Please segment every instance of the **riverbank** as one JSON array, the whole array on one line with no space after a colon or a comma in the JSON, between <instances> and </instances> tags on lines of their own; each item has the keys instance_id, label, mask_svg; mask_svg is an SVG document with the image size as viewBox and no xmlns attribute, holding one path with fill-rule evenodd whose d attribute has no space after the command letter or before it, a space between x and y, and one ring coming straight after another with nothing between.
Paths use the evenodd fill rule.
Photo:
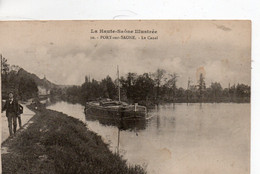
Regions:
<instances>
[{"instance_id":1,"label":"riverbank","mask_svg":"<svg viewBox=\"0 0 260 174\"><path fill-rule=\"evenodd\" d=\"M147 173L139 166L128 166L125 160L110 151L107 144L102 141L101 137L90 131L88 129L84 123L63 113L54 111L41 107L36 110L30 107L36 114L31 120L32 122L25 131L20 131L12 138L8 138L2 145L2 147L8 147L7 153L2 154L2 170L4 174L13 173L19 173L23 174L32 173L46 173L50 174L59 173L71 173L75 174L80 173L93 174L91 173L118 174L124 173L129 174L136 174Z\"/></svg>"},{"instance_id":2,"label":"riverbank","mask_svg":"<svg viewBox=\"0 0 260 174\"><path fill-rule=\"evenodd\" d=\"M140 105L145 106L149 109L151 109L160 104L176 103L250 103L250 97L244 97L238 98L240 97L235 98L223 97L221 98L215 98L199 100L198 98L195 98L187 100L186 98L176 98L175 100L171 99L150 100L140 100L133 102L135 101L125 100L121 100L123 101L130 104L137 103ZM52 103L54 103L58 101L65 101L74 104L78 103L82 105L85 105L86 101L80 98L76 97L71 97L73 96L68 97L62 96L63 97L57 96L53 96L49 99L51 99Z\"/></svg>"}]
</instances>

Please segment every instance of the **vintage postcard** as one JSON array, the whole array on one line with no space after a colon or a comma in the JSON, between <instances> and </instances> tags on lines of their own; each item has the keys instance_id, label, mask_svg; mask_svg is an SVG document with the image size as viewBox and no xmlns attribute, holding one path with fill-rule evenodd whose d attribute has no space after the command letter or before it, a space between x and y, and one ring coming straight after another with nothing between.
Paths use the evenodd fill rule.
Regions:
<instances>
[{"instance_id":1,"label":"vintage postcard","mask_svg":"<svg viewBox=\"0 0 260 174\"><path fill-rule=\"evenodd\" d=\"M251 22L246 20L140 20L126 21L122 20L106 21L12 21L0 22L1 92L1 159L2 173L7 174L17 173L22 174L35 173L58 174L64 173L83 174L144 174L218 174L222 173L235 174L250 174L250 127L251 63Z\"/></svg>"}]
</instances>

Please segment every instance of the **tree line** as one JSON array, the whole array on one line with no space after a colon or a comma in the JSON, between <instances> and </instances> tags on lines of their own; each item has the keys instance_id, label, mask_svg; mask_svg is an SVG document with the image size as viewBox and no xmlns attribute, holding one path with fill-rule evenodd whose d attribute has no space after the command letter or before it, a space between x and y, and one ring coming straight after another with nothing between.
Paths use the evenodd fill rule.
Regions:
<instances>
[{"instance_id":1,"label":"tree line","mask_svg":"<svg viewBox=\"0 0 260 174\"><path fill-rule=\"evenodd\" d=\"M8 64L8 60L1 55L1 78L2 92L2 96L3 100L8 98L8 94L9 92L13 92L18 99L21 100L26 100L30 98L34 98L38 96L38 90L37 85L33 79L27 76L26 76L22 73L22 69L18 66Z\"/></svg>"},{"instance_id":2,"label":"tree line","mask_svg":"<svg viewBox=\"0 0 260 174\"><path fill-rule=\"evenodd\" d=\"M224 89L219 82L213 82L207 87L205 83L205 77L201 73L196 84L191 84L190 80L187 81L187 88L185 89L177 86L179 77L176 73L170 74L163 69L158 69L153 73L146 73L139 75L138 74L129 72L126 76L122 76L118 79L114 80L109 76L99 81L91 79L87 76L85 78L85 82L80 86L72 86L61 89L62 88L54 88L50 91L52 96L58 96L65 100L68 100L74 102L82 102L82 103L100 98L110 98L115 100L119 100L118 91L118 85L120 85L120 100L130 103L139 103L145 105L151 105L163 102L187 103L202 102L250 102L250 86L243 84L234 84Z\"/></svg>"},{"instance_id":3,"label":"tree line","mask_svg":"<svg viewBox=\"0 0 260 174\"><path fill-rule=\"evenodd\" d=\"M59 87L58 85L51 85L51 95L68 101L85 103L86 101L95 100L99 98L110 98L115 100L119 100L118 91L118 86L120 83L120 99L129 103L135 103L137 102L144 105L151 105L162 102L221 102L250 102L250 86L243 84L235 84L231 85L227 88L223 88L219 82L213 82L207 87L205 83L205 77L201 73L198 81L193 85L189 79L187 82L187 88L178 87L178 82L179 76L175 73L168 73L163 69L158 69L153 73L145 73L140 75L130 72L118 79L114 80L109 76L106 77L100 81L98 81L87 76L85 78L85 82L80 86ZM37 84L34 79L37 78L17 66L8 64L7 59L1 55L1 72L2 96L4 99L8 97L8 92L12 91L17 95L19 99L26 100L26 99L38 97L38 89Z\"/></svg>"}]
</instances>

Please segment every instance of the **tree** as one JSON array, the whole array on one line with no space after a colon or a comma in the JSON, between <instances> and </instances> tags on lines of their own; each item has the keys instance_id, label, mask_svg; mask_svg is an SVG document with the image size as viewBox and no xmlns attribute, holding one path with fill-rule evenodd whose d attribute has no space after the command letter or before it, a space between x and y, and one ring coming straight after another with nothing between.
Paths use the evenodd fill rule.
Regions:
<instances>
[{"instance_id":1,"label":"tree","mask_svg":"<svg viewBox=\"0 0 260 174\"><path fill-rule=\"evenodd\" d=\"M200 77L198 83L199 83L198 87L199 93L199 97L200 101L202 101L204 92L205 92L206 87L205 83L205 79L202 73L201 72Z\"/></svg>"},{"instance_id":2,"label":"tree","mask_svg":"<svg viewBox=\"0 0 260 174\"><path fill-rule=\"evenodd\" d=\"M1 58L1 72L2 82L6 82L7 80L7 76L9 72L10 68L10 66L7 62L7 59L5 58L1 55L0 54Z\"/></svg>"},{"instance_id":3,"label":"tree","mask_svg":"<svg viewBox=\"0 0 260 174\"><path fill-rule=\"evenodd\" d=\"M233 85L229 88L229 93L231 97L231 101L236 101L236 89L237 91L236 86L235 84Z\"/></svg>"},{"instance_id":4,"label":"tree","mask_svg":"<svg viewBox=\"0 0 260 174\"><path fill-rule=\"evenodd\" d=\"M160 88L162 84L163 80L165 80L165 76L166 72L164 69L157 69L155 73L153 74L154 80L156 87L156 98L158 101L160 94Z\"/></svg>"},{"instance_id":5,"label":"tree","mask_svg":"<svg viewBox=\"0 0 260 174\"><path fill-rule=\"evenodd\" d=\"M102 80L100 85L101 87L101 91L102 89L103 93L102 97L107 97L113 99L116 97L117 91L116 86L113 82L110 76L107 76L106 78Z\"/></svg>"},{"instance_id":6,"label":"tree","mask_svg":"<svg viewBox=\"0 0 260 174\"><path fill-rule=\"evenodd\" d=\"M150 96L151 98L151 96L154 86L153 80L149 77L148 73L144 73L143 75L138 76L138 78L136 80L134 87L134 98L136 101L140 100L147 101Z\"/></svg>"},{"instance_id":7,"label":"tree","mask_svg":"<svg viewBox=\"0 0 260 174\"><path fill-rule=\"evenodd\" d=\"M180 87L180 89L179 87L176 91L176 98L179 99L185 99L186 95L185 94L185 90L184 89Z\"/></svg>"},{"instance_id":8,"label":"tree","mask_svg":"<svg viewBox=\"0 0 260 174\"><path fill-rule=\"evenodd\" d=\"M126 77L127 78L121 78L120 81L121 85L122 83L122 88L126 91L126 95L128 99L133 100L134 98L134 86L136 82L137 76L137 75L138 74L134 73L129 72Z\"/></svg>"},{"instance_id":9,"label":"tree","mask_svg":"<svg viewBox=\"0 0 260 174\"><path fill-rule=\"evenodd\" d=\"M21 77L19 81L18 88L18 93L21 98L21 99L25 100L30 98L35 97L38 95L38 89L37 85L33 79Z\"/></svg>"},{"instance_id":10,"label":"tree","mask_svg":"<svg viewBox=\"0 0 260 174\"><path fill-rule=\"evenodd\" d=\"M85 83L90 82L90 76L89 78L86 74L85 79Z\"/></svg>"},{"instance_id":11,"label":"tree","mask_svg":"<svg viewBox=\"0 0 260 174\"><path fill-rule=\"evenodd\" d=\"M222 89L223 91L221 84L217 82L213 82L215 83L211 83L210 88L210 92L209 97L214 98L214 100L218 100L221 96L222 94Z\"/></svg>"},{"instance_id":12,"label":"tree","mask_svg":"<svg viewBox=\"0 0 260 174\"><path fill-rule=\"evenodd\" d=\"M242 84L238 84L236 87L237 97L243 98L248 97L246 98L250 97L250 87L247 85Z\"/></svg>"},{"instance_id":13,"label":"tree","mask_svg":"<svg viewBox=\"0 0 260 174\"><path fill-rule=\"evenodd\" d=\"M167 82L167 86L171 89L172 93L172 99L175 100L177 87L176 85L178 76L177 75L176 73L172 74L169 74L169 78Z\"/></svg>"}]
</instances>

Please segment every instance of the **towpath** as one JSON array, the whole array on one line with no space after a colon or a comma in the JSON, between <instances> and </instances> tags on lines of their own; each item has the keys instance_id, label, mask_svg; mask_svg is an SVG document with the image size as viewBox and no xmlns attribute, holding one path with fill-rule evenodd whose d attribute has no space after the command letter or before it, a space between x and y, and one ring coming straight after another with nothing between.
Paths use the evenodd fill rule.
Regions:
<instances>
[{"instance_id":1,"label":"towpath","mask_svg":"<svg viewBox=\"0 0 260 174\"><path fill-rule=\"evenodd\" d=\"M7 122L6 112L3 112L1 115L1 143L3 143L9 136L8 121ZM22 105L24 108L23 114L21 116L22 127L33 117L35 113L28 109L25 104L22 104ZM18 119L17 121L17 130L21 129L19 128Z\"/></svg>"}]
</instances>

